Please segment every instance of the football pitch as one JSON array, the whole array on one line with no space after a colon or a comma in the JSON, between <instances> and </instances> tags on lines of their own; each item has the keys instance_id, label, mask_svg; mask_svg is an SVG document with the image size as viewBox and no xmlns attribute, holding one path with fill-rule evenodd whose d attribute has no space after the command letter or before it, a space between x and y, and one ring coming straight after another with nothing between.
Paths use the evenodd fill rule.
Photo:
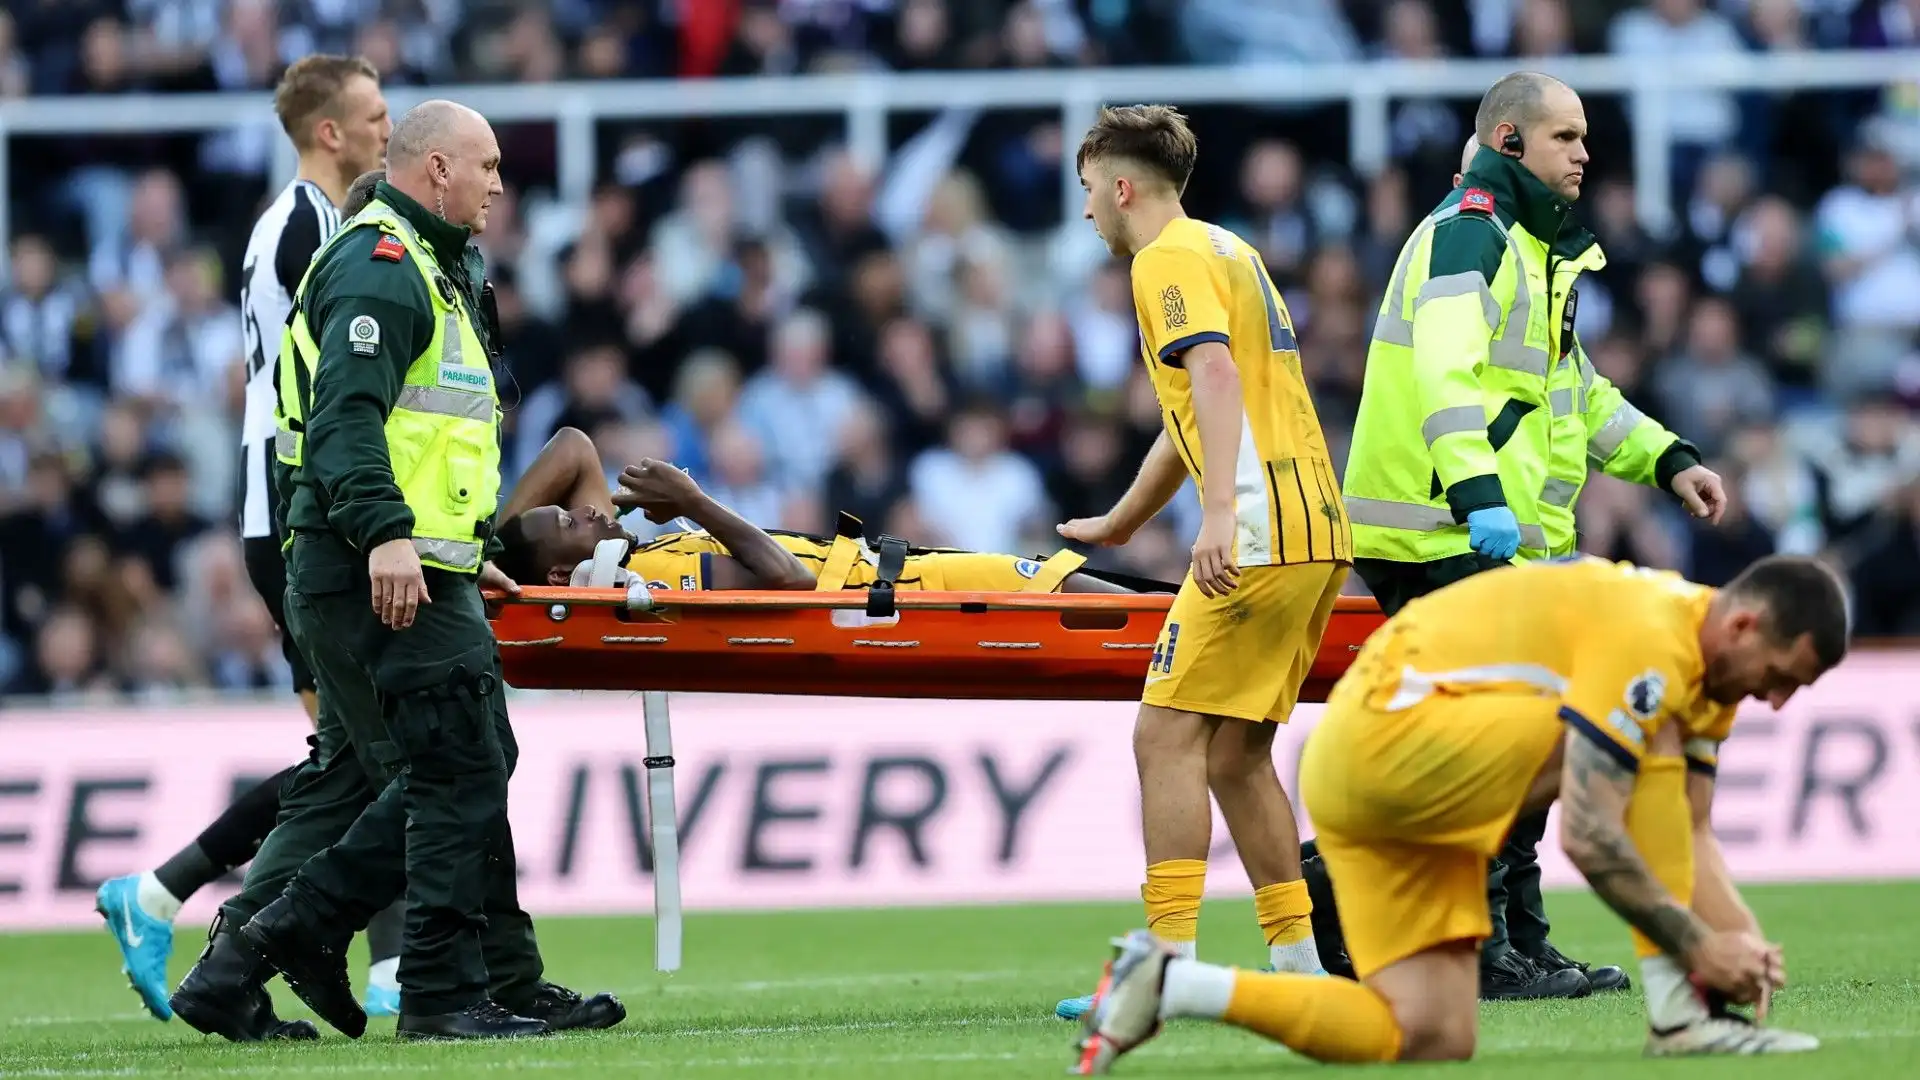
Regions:
<instances>
[{"instance_id":1,"label":"football pitch","mask_svg":"<svg viewBox=\"0 0 1920 1080\"><path fill-rule=\"evenodd\" d=\"M0 1076L333 1077L482 1077L526 1071L544 1076L1000 1078L1060 1075L1069 1063L1075 1027L1051 1018L1054 1000L1089 989L1107 952L1106 938L1140 922L1137 903L692 916L688 924L685 971L669 977L652 971L651 923L643 919L548 919L539 926L549 977L583 991L615 989L631 1013L619 1029L506 1044L424 1045L396 1043L390 1020L377 1020L359 1043L326 1029L321 1043L238 1047L147 1018L117 972L118 954L106 933L0 936ZM1490 1004L1482 1008L1481 1056L1468 1066L1409 1067L1392 1075L1563 1078L1650 1076L1891 1078L1920 1074L1920 882L1755 888L1748 893L1771 936L1786 943L1791 986L1775 999L1776 1022L1820 1035L1826 1044L1817 1054L1768 1059L1644 1061L1639 1056L1644 1030L1638 991L1575 1002ZM1181 1021L1116 1066L1117 1077L1240 1078L1318 1066L1241 1031ZM1553 897L1557 944L1581 958L1627 964L1631 953L1624 928L1585 893ZM1201 947L1208 959L1253 966L1264 960L1249 901L1212 901L1202 917ZM200 949L201 931L179 927L171 977L178 981ZM274 996L283 1016L308 1015L277 982ZM357 986L365 968L357 947L352 969Z\"/></svg>"}]
</instances>

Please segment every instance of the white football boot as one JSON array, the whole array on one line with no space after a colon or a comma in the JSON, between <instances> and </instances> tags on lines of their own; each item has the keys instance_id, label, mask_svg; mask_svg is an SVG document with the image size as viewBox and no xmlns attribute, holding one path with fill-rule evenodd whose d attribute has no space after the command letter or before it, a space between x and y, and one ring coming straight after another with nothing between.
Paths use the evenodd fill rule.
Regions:
<instances>
[{"instance_id":1,"label":"white football boot","mask_svg":"<svg viewBox=\"0 0 1920 1080\"><path fill-rule=\"evenodd\" d=\"M1078 1045L1079 1058L1069 1071L1071 1075L1106 1075L1115 1059L1155 1036L1161 1030L1160 1007L1167 962L1177 956L1172 948L1146 930L1137 930L1113 941L1115 957L1107 964L1093 997L1093 1005L1083 1016L1083 1036Z\"/></svg>"},{"instance_id":2,"label":"white football boot","mask_svg":"<svg viewBox=\"0 0 1920 1080\"><path fill-rule=\"evenodd\" d=\"M1737 1014L1714 1015L1668 1031L1650 1031L1645 1048L1646 1057L1710 1055L1752 1055L1808 1052L1819 1048L1820 1042L1816 1037L1802 1033L1756 1025Z\"/></svg>"}]
</instances>

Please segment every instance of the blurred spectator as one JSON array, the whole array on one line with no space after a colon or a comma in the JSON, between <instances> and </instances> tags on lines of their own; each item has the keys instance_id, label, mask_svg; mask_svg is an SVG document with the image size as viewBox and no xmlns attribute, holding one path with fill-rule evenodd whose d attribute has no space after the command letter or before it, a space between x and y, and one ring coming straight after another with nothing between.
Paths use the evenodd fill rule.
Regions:
<instances>
[{"instance_id":1,"label":"blurred spectator","mask_svg":"<svg viewBox=\"0 0 1920 1080\"><path fill-rule=\"evenodd\" d=\"M1829 317L1828 289L1817 264L1806 252L1802 223L1794 209L1784 200L1770 196L1755 203L1747 217L1744 236L1735 240L1746 256L1730 295L1740 319L1742 338L1765 360L1773 377L1787 387L1803 390L1812 386L1826 351Z\"/></svg>"},{"instance_id":2,"label":"blurred spectator","mask_svg":"<svg viewBox=\"0 0 1920 1080\"><path fill-rule=\"evenodd\" d=\"M729 354L710 348L689 356L679 371L672 399L660 416L671 439L670 459L702 483L708 482L711 441L716 429L737 419L741 380L739 366Z\"/></svg>"},{"instance_id":3,"label":"blurred spectator","mask_svg":"<svg viewBox=\"0 0 1920 1080\"><path fill-rule=\"evenodd\" d=\"M782 513L786 503L785 492L769 478L765 446L745 425L728 420L713 433L710 450L711 495L747 520L764 528L782 528Z\"/></svg>"},{"instance_id":4,"label":"blurred spectator","mask_svg":"<svg viewBox=\"0 0 1920 1080\"><path fill-rule=\"evenodd\" d=\"M1837 431L1823 426L1809 430L1801 437L1816 478L1822 524L1829 541L1840 541L1863 526L1896 495L1897 488L1920 478L1920 426L1912 412L1894 400L1880 398L1860 400L1849 410L1844 426Z\"/></svg>"},{"instance_id":5,"label":"blurred spectator","mask_svg":"<svg viewBox=\"0 0 1920 1080\"><path fill-rule=\"evenodd\" d=\"M895 419L894 441L901 453L910 457L939 442L945 435L946 421L957 395L957 387L939 356L931 331L924 323L911 319L896 319L881 332L878 367L873 383L874 393L887 414Z\"/></svg>"},{"instance_id":6,"label":"blurred spectator","mask_svg":"<svg viewBox=\"0 0 1920 1080\"><path fill-rule=\"evenodd\" d=\"M1815 212L1819 246L1833 290L1834 317L1839 336L1824 373L1823 386L1834 394L1847 395L1887 388L1894 370L1910 350L1920 318L1920 192L1902 186L1897 164L1885 147L1869 141L1855 148L1848 160L1849 183L1825 195Z\"/></svg>"},{"instance_id":7,"label":"blurred spectator","mask_svg":"<svg viewBox=\"0 0 1920 1080\"><path fill-rule=\"evenodd\" d=\"M164 272L165 293L147 299L138 316L126 327L112 361L112 387L117 394L182 406L223 397L231 370L244 359L244 341L238 308L225 299L216 255L202 248L168 254Z\"/></svg>"},{"instance_id":8,"label":"blurred spectator","mask_svg":"<svg viewBox=\"0 0 1920 1080\"><path fill-rule=\"evenodd\" d=\"M850 412L838 432L838 461L825 480L823 510L853 514L863 521L868 539L876 541L891 508L908 494L904 473L889 437L886 416L870 401L862 400Z\"/></svg>"},{"instance_id":9,"label":"blurred spectator","mask_svg":"<svg viewBox=\"0 0 1920 1080\"><path fill-rule=\"evenodd\" d=\"M1041 475L1031 462L1008 449L1008 424L1002 412L991 404L972 404L956 413L951 421L950 448L925 450L911 465L910 485L917 512L927 523L939 543L977 551L1017 551L1031 546L1027 541L1051 531L1044 520L1049 511Z\"/></svg>"},{"instance_id":10,"label":"blurred spectator","mask_svg":"<svg viewBox=\"0 0 1920 1080\"><path fill-rule=\"evenodd\" d=\"M1625 11L1616 18L1610 31L1610 50L1628 61L1656 65L1683 63L1691 57L1744 52L1744 44L1731 22L1700 0L1651 0L1647 7ZM1666 106L1673 144L1672 176L1676 193L1692 190L1695 175L1712 149L1729 143L1738 135L1739 115L1733 96L1724 92L1690 90L1668 93Z\"/></svg>"},{"instance_id":11,"label":"blurred spectator","mask_svg":"<svg viewBox=\"0 0 1920 1080\"><path fill-rule=\"evenodd\" d=\"M1738 323L1731 305L1719 297L1702 299L1691 311L1685 351L1664 361L1654 381L1663 421L1695 442L1709 455L1718 454L1736 426L1771 419L1774 407L1773 387L1763 366L1741 349Z\"/></svg>"},{"instance_id":12,"label":"blurred spectator","mask_svg":"<svg viewBox=\"0 0 1920 1080\"><path fill-rule=\"evenodd\" d=\"M758 438L761 446L779 448L768 468L769 478L786 489L816 489L830 468L834 451L834 437L862 394L855 380L830 365L828 323L818 312L802 309L783 318L775 330L770 367L749 380L739 398L741 422Z\"/></svg>"},{"instance_id":13,"label":"blurred spectator","mask_svg":"<svg viewBox=\"0 0 1920 1080\"><path fill-rule=\"evenodd\" d=\"M163 591L173 591L179 579L179 557L185 544L211 527L211 523L193 513L189 504L190 480L186 461L169 451L149 454L145 462L143 479L144 513L119 534L117 547L122 553L136 556L143 560L155 584Z\"/></svg>"}]
</instances>

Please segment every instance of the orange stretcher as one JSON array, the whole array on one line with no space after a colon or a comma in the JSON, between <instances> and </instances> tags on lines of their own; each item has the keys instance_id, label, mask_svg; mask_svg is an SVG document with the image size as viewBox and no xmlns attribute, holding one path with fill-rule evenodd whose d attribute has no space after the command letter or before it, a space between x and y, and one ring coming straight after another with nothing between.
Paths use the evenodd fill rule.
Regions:
<instances>
[{"instance_id":1,"label":"orange stretcher","mask_svg":"<svg viewBox=\"0 0 1920 1080\"><path fill-rule=\"evenodd\" d=\"M509 685L524 689L610 690L919 698L1124 701L1138 698L1171 595L907 592L891 598L892 615L875 617L867 590L831 592L695 592L608 588L527 587L516 597L490 596L489 612ZM1342 597L1300 700L1321 702L1383 617L1371 598Z\"/></svg>"},{"instance_id":2,"label":"orange stretcher","mask_svg":"<svg viewBox=\"0 0 1920 1080\"><path fill-rule=\"evenodd\" d=\"M637 581L627 588L525 587L518 595L488 594L488 611L509 685L521 689L642 691L649 832L654 857L655 965L662 973L679 970L684 940L669 692L690 692L959 699L1138 700L1172 595L846 591L778 592L656 591ZM1363 642L1385 620L1372 598L1341 598L1300 700L1322 702Z\"/></svg>"}]
</instances>

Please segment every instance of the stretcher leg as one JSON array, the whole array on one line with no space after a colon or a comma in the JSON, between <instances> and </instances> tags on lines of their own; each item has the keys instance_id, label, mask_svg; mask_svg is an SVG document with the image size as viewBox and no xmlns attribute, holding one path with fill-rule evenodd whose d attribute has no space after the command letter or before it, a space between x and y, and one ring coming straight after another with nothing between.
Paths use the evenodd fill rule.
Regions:
<instances>
[{"instance_id":1,"label":"stretcher leg","mask_svg":"<svg viewBox=\"0 0 1920 1080\"><path fill-rule=\"evenodd\" d=\"M646 691L643 695L647 757L642 761L646 769L651 841L653 852L656 931L656 971L677 972L681 962L683 934L681 896L678 862L678 827L673 775L674 764L668 696L664 691Z\"/></svg>"}]
</instances>

